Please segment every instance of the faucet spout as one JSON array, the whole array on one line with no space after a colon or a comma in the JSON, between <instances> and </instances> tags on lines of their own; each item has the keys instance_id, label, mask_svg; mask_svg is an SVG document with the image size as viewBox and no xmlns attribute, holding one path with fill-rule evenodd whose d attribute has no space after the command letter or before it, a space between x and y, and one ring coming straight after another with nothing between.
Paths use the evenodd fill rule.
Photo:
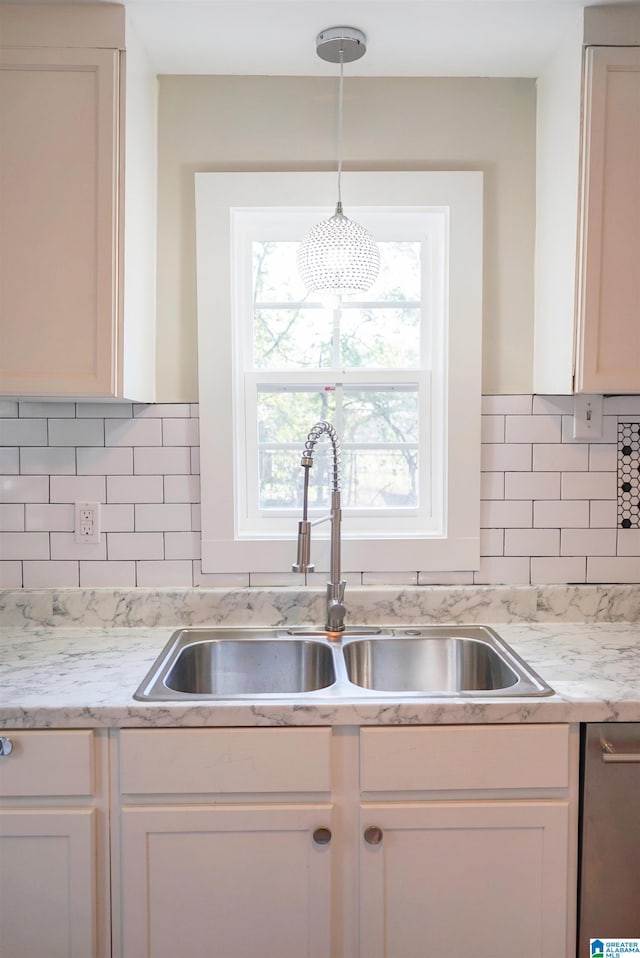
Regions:
<instances>
[{"instance_id":1,"label":"faucet spout","mask_svg":"<svg viewBox=\"0 0 640 958\"><path fill-rule=\"evenodd\" d=\"M308 435L300 464L304 470L303 516L298 526L298 542L297 561L292 566L293 572L313 572L315 567L310 563L310 536L311 524L308 519L308 494L309 472L313 464L313 455L317 441L325 434L332 444L332 475L331 510L328 518L331 524L330 545L330 580L327 584L326 615L326 631L332 633L341 633L345 627L344 621L346 612L344 602L344 596L346 581L341 578L341 522L342 516L340 479L341 455L339 438L332 424L324 420L316 423Z\"/></svg>"}]
</instances>

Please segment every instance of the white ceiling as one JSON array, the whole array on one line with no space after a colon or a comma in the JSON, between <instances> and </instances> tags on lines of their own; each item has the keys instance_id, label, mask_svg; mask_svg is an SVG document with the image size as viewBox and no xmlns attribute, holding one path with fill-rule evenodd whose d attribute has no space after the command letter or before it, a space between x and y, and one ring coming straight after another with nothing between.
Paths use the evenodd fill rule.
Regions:
<instances>
[{"instance_id":1,"label":"white ceiling","mask_svg":"<svg viewBox=\"0 0 640 958\"><path fill-rule=\"evenodd\" d=\"M369 40L365 58L347 67L348 75L536 76L584 6L592 2L607 3L613 0L124 0L158 73L194 74L313 75L335 74L336 66L320 61L315 52L315 36L324 28L346 24L363 29Z\"/></svg>"},{"instance_id":2,"label":"white ceiling","mask_svg":"<svg viewBox=\"0 0 640 958\"><path fill-rule=\"evenodd\" d=\"M638 4L638 0L115 0L128 6L133 24L148 51L156 73L167 74L335 75L336 66L320 60L315 53L315 36L326 27L342 25L356 26L367 34L368 51L364 58L347 66L348 76L538 76L547 58L555 50L585 6L626 2Z\"/></svg>"}]
</instances>

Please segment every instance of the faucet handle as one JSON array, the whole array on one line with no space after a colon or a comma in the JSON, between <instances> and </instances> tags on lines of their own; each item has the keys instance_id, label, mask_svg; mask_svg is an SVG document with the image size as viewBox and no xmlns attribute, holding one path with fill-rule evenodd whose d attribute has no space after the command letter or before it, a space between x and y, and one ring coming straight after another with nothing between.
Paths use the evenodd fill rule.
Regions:
<instances>
[{"instance_id":1,"label":"faucet handle","mask_svg":"<svg viewBox=\"0 0 640 958\"><path fill-rule=\"evenodd\" d=\"M301 573L314 572L316 567L310 561L311 529L311 522L307 520L300 520L298 526L297 561L292 566L292 571Z\"/></svg>"}]
</instances>

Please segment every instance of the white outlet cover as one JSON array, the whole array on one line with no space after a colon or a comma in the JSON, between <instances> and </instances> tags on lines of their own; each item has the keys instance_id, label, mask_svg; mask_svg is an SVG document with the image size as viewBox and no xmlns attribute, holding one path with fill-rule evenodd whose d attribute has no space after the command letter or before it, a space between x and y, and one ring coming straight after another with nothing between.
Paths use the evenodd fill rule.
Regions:
<instances>
[{"instance_id":1,"label":"white outlet cover","mask_svg":"<svg viewBox=\"0 0 640 958\"><path fill-rule=\"evenodd\" d=\"M74 506L74 518L75 540L76 544L89 545L95 545L100 543L100 502L77 502Z\"/></svg>"}]
</instances>

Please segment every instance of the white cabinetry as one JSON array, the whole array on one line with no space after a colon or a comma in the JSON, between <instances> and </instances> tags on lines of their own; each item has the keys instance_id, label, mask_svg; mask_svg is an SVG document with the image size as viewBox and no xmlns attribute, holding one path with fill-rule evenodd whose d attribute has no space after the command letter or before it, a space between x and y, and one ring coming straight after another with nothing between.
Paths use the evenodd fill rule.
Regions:
<instances>
[{"instance_id":1,"label":"white cabinetry","mask_svg":"<svg viewBox=\"0 0 640 958\"><path fill-rule=\"evenodd\" d=\"M106 958L110 953L108 914L108 815L104 805L103 770L106 766L106 754L95 733L87 730L2 732L12 750L0 757L0 954L5 958Z\"/></svg>"},{"instance_id":2,"label":"white cabinetry","mask_svg":"<svg viewBox=\"0 0 640 958\"><path fill-rule=\"evenodd\" d=\"M115 871L119 916L114 929L114 954L127 958L175 958L176 954L225 958L325 956L329 958L421 958L427 951L448 958L568 958L574 950L577 762L577 736L565 725L336 729L223 729L125 730L120 733L119 766L120 811L113 821L119 840Z\"/></svg>"},{"instance_id":3,"label":"white cabinetry","mask_svg":"<svg viewBox=\"0 0 640 958\"><path fill-rule=\"evenodd\" d=\"M331 958L331 729L123 730L120 739L120 862L119 875L120 928L114 935L115 953L127 958L176 958L177 954L195 958L301 958Z\"/></svg>"},{"instance_id":4,"label":"white cabinetry","mask_svg":"<svg viewBox=\"0 0 640 958\"><path fill-rule=\"evenodd\" d=\"M640 393L640 171L640 7L627 4L587 8L576 16L575 25L537 80L536 303L534 347L534 393Z\"/></svg>"},{"instance_id":5,"label":"white cabinetry","mask_svg":"<svg viewBox=\"0 0 640 958\"><path fill-rule=\"evenodd\" d=\"M154 202L155 142L153 124L155 79L144 75L133 36L126 29L123 6L5 5L0 8L3 47L0 53L0 116L3 144L0 175L0 394L21 396L153 399L154 342L153 337L153 222L144 236L137 225ZM125 79L125 35L130 49ZM127 109L127 140L125 144L125 102Z\"/></svg>"},{"instance_id":6,"label":"white cabinetry","mask_svg":"<svg viewBox=\"0 0 640 958\"><path fill-rule=\"evenodd\" d=\"M563 958L573 954L575 909L575 811L569 800L570 772L569 729L565 726L478 727L367 729L362 730L361 786L366 800L361 803L360 958L418 958L428 951L446 958L464 958L472 954L481 958Z\"/></svg>"}]
</instances>

